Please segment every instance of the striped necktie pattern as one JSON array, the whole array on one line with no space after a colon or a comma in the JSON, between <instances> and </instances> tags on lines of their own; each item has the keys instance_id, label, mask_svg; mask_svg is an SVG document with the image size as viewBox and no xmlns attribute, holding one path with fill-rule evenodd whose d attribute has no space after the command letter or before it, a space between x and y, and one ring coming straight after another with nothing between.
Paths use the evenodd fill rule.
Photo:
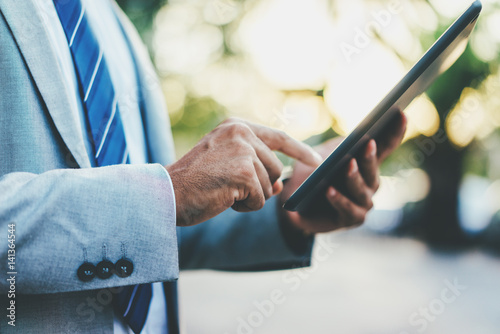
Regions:
<instances>
[{"instance_id":1,"label":"striped necktie pattern","mask_svg":"<svg viewBox=\"0 0 500 334\"><path fill-rule=\"evenodd\" d=\"M117 99L103 52L96 39L88 22L84 7L80 0L54 0L55 7L64 30L73 59L79 83L79 87L88 124L92 134L91 138L94 144L96 164L102 166L130 163L124 131L119 111ZM152 288L151 284L138 285L125 287L123 291L115 296L114 301L115 307L135 333L140 333L144 327L152 296Z\"/></svg>"},{"instance_id":2,"label":"striped necktie pattern","mask_svg":"<svg viewBox=\"0 0 500 334\"><path fill-rule=\"evenodd\" d=\"M66 35L78 76L81 93L89 127L92 134L91 138L94 145L96 162L98 166L104 166L125 163L129 163L129 158L125 140L125 136L119 110L117 99L103 52L96 40L85 14L85 9L80 0L54 0L55 6Z\"/></svg>"}]
</instances>

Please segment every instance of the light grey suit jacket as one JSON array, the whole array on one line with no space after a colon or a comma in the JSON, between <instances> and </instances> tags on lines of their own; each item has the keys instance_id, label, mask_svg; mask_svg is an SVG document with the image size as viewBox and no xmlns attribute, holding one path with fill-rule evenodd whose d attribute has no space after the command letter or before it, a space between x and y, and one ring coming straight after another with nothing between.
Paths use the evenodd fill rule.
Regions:
<instances>
[{"instance_id":1,"label":"light grey suit jacket","mask_svg":"<svg viewBox=\"0 0 500 334\"><path fill-rule=\"evenodd\" d=\"M175 207L169 191L169 180L162 166L172 162L174 153L169 123L160 87L146 50L132 25L116 6L116 11L133 46L133 53L139 68L139 79L144 102L144 124L151 164L92 168L85 149L83 133L71 105L58 63L42 20L32 0L0 0L0 278L1 298L0 332L5 333L15 329L23 333L56 333L77 332L108 333L113 332L113 314L110 298L119 286L151 282L177 280L179 269L260 270L291 268L310 264L310 252L295 254L288 248L278 226L275 200L270 200L262 210L256 213L240 214L230 210L196 227L175 228ZM86 283L79 281L75 272L85 259L95 264L103 259L103 245L106 245L106 257L114 262L124 256L123 243L127 255L134 263L134 273L126 278L112 277L106 280L96 279ZM8 223L16 223L16 328L7 325L6 310L7 280L7 228Z\"/></svg>"}]
</instances>

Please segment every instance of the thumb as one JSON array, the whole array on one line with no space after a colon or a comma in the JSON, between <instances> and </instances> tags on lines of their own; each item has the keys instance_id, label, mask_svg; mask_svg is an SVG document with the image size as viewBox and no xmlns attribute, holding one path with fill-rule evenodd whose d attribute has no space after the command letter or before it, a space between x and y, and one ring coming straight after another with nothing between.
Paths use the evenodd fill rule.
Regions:
<instances>
[{"instance_id":1,"label":"thumb","mask_svg":"<svg viewBox=\"0 0 500 334\"><path fill-rule=\"evenodd\" d=\"M280 193L283 189L283 183L281 179L279 179L273 184L272 188L273 192L273 195L276 195Z\"/></svg>"}]
</instances>

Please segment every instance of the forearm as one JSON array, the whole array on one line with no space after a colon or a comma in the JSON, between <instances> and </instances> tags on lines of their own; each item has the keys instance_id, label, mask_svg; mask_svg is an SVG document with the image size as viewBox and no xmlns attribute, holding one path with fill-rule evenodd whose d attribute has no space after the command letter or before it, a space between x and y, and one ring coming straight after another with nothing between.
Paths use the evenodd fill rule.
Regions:
<instances>
[{"instance_id":1,"label":"forearm","mask_svg":"<svg viewBox=\"0 0 500 334\"><path fill-rule=\"evenodd\" d=\"M255 212L239 213L231 209L227 210L213 219L196 226L179 228L178 234L181 242L180 255L180 263L181 269L211 269L235 271L253 271L286 269L305 266L309 265L313 243L311 238L309 247L298 253L294 252L288 245L278 223L278 215L277 198L273 197L266 202L263 209Z\"/></svg>"}]
</instances>

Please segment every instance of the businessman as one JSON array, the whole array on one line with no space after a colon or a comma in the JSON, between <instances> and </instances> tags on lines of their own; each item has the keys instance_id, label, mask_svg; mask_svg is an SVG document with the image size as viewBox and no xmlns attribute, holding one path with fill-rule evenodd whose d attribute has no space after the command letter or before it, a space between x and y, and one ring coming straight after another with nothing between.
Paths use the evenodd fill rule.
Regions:
<instances>
[{"instance_id":1,"label":"businessman","mask_svg":"<svg viewBox=\"0 0 500 334\"><path fill-rule=\"evenodd\" d=\"M2 310L0 332L49 333L179 333L176 282L180 269L209 269L243 271L283 269L309 265L314 234L359 225L372 206L371 199L378 186L378 167L383 159L397 147L405 130L405 118L401 114L383 140L369 142L362 157L351 162L345 174L346 188L343 193L331 187L325 194L330 214L311 218L281 210L281 204L320 162L318 152L278 131L237 119L226 120L200 141L190 152L175 163L169 122L158 82L146 51L133 27L114 2L107 0L0 0L0 218L1 294ZM282 166L273 151L280 151L298 160L292 177L283 184L280 178ZM337 143L331 141L318 148L323 158Z\"/></svg>"}]
</instances>

